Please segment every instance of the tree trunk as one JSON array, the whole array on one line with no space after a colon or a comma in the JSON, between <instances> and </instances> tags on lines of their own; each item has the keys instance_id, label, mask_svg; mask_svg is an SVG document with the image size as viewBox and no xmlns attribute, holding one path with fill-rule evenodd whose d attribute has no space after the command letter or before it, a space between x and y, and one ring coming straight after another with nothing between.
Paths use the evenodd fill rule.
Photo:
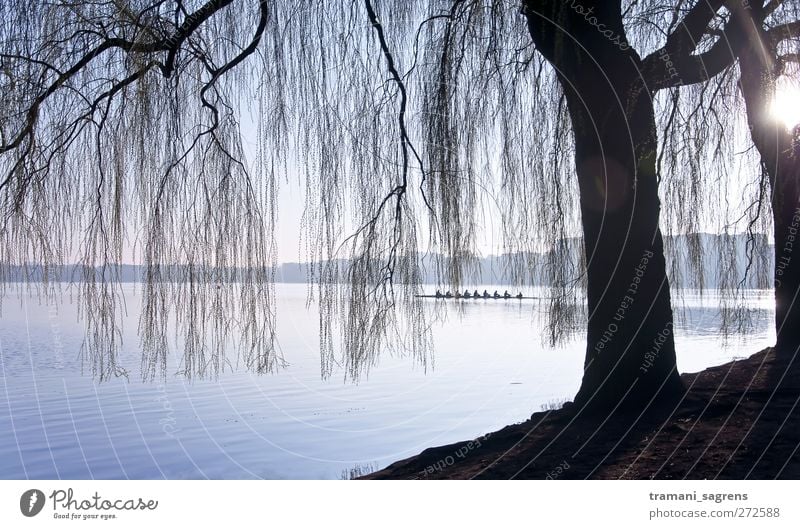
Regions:
<instances>
[{"instance_id":1,"label":"tree trunk","mask_svg":"<svg viewBox=\"0 0 800 529\"><path fill-rule=\"evenodd\" d=\"M794 355L800 345L800 198L797 181L800 174L800 166L798 162L800 151L796 147L794 156L789 156L785 152L779 156L784 160L774 169L775 181L772 198L775 246L775 279L776 325L777 337L776 348L779 353L787 353Z\"/></svg>"},{"instance_id":2,"label":"tree trunk","mask_svg":"<svg viewBox=\"0 0 800 529\"><path fill-rule=\"evenodd\" d=\"M575 138L576 169L579 182L583 232L587 264L587 296L589 316L584 374L575 404L593 409L611 409L619 405L642 408L661 397L674 397L683 390L676 367L670 294L659 222L660 206L656 168L656 128L651 96L640 77L641 58L626 44L619 2L584 2L576 8L566 1L539 1L526 4L529 30L538 49L555 68L566 97Z\"/></svg>"},{"instance_id":3,"label":"tree trunk","mask_svg":"<svg viewBox=\"0 0 800 529\"><path fill-rule=\"evenodd\" d=\"M766 172L771 186L775 244L774 251L775 262L774 281L776 312L777 351L782 354L793 355L800 346L800 185L800 151L798 147L797 128L792 134L770 113L770 105L776 92L776 79L780 74L776 66L777 50L764 33L760 24L747 24L756 30L750 34L751 43L739 54L740 74L740 87L745 101L747 117L752 139L761 157L762 169Z\"/></svg>"}]
</instances>

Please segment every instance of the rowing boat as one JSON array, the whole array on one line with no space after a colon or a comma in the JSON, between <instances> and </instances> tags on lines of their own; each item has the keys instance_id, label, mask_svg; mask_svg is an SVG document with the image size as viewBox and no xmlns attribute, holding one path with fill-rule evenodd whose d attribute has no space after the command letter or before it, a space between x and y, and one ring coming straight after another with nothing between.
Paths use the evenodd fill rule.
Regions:
<instances>
[{"instance_id":1,"label":"rowing boat","mask_svg":"<svg viewBox=\"0 0 800 529\"><path fill-rule=\"evenodd\" d=\"M490 296L486 297L480 296L471 296L467 297L463 296L452 296L420 295L414 296L418 298L439 299L445 300L449 299L452 300L456 299L473 300L522 300L539 299L536 297L530 297L526 296L520 297L514 296L506 297L500 296L496 297Z\"/></svg>"}]
</instances>

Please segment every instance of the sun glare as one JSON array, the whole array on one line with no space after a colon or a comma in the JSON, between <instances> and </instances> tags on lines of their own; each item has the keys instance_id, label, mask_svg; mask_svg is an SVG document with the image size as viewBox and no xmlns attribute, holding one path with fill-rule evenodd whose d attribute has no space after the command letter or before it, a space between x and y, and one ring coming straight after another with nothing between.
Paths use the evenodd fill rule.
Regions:
<instances>
[{"instance_id":1,"label":"sun glare","mask_svg":"<svg viewBox=\"0 0 800 529\"><path fill-rule=\"evenodd\" d=\"M777 89L775 97L771 106L771 113L776 119L785 125L787 129L791 129L800 124L800 89L796 86L785 85Z\"/></svg>"}]
</instances>

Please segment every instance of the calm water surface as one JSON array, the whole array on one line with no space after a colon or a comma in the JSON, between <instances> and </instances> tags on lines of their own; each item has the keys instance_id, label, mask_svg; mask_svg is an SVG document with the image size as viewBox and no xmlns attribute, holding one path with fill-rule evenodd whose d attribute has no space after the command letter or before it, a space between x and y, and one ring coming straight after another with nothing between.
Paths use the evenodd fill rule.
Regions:
<instances>
[{"instance_id":1,"label":"calm water surface","mask_svg":"<svg viewBox=\"0 0 800 529\"><path fill-rule=\"evenodd\" d=\"M453 313L434 328L435 366L426 370L409 359L384 355L367 379L355 384L343 381L343 372L321 381L316 307L307 308L305 285L278 285L278 342L289 365L278 374L257 376L240 369L225 373L215 380L188 381L176 375L162 382L142 383L136 377L139 361L136 333L139 298L132 285L125 287L129 314L124 323L124 360L132 374L130 382L123 378L99 384L81 371L79 352L84 333L74 305L67 301L51 308L30 297L5 299L0 327L0 479L235 478L290 478L341 479L378 469L429 447L471 438L523 420L549 403L571 397L579 386L584 346L578 339L558 349L544 347L533 301L464 301L462 315ZM748 297L757 309L752 332L723 344L718 334L719 313L714 295L686 295L676 330L679 368L688 373L754 353L774 341L769 293L751 292Z\"/></svg>"}]
</instances>

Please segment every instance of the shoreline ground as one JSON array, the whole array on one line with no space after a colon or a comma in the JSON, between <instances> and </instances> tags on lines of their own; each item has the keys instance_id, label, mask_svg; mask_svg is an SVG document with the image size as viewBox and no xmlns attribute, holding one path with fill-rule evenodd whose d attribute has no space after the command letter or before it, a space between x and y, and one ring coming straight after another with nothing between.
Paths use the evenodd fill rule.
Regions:
<instances>
[{"instance_id":1,"label":"shoreline ground","mask_svg":"<svg viewBox=\"0 0 800 529\"><path fill-rule=\"evenodd\" d=\"M598 417L576 417L572 406L533 414L529 420L474 439L428 449L417 455L395 463L361 479L751 479L800 479L800 369L768 348L750 357L681 376L687 390L679 404L652 411L643 416L620 413Z\"/></svg>"}]
</instances>

